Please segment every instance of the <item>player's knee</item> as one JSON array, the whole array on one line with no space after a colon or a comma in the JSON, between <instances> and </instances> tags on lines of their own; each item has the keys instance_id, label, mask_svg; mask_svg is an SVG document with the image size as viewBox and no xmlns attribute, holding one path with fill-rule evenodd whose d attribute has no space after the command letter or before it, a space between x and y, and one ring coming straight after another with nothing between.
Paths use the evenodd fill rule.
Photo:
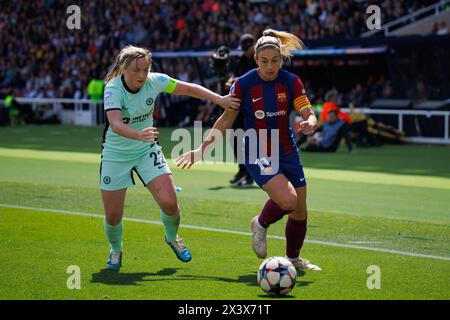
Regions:
<instances>
[{"instance_id":1,"label":"player's knee","mask_svg":"<svg viewBox=\"0 0 450 320\"><path fill-rule=\"evenodd\" d=\"M168 215L176 215L179 213L179 209L176 197L171 197L163 200L160 203L161 208L164 213Z\"/></svg>"},{"instance_id":2,"label":"player's knee","mask_svg":"<svg viewBox=\"0 0 450 320\"><path fill-rule=\"evenodd\" d=\"M306 208L296 208L291 214L292 218L294 218L296 220L303 220L307 219L308 215Z\"/></svg>"},{"instance_id":3,"label":"player's knee","mask_svg":"<svg viewBox=\"0 0 450 320\"><path fill-rule=\"evenodd\" d=\"M276 202L281 209L286 210L290 210L292 211L296 209L297 198L293 195L288 195Z\"/></svg>"},{"instance_id":4,"label":"player's knee","mask_svg":"<svg viewBox=\"0 0 450 320\"><path fill-rule=\"evenodd\" d=\"M111 226L115 226L119 224L120 224L120 223L122 219L122 217L120 216L106 216L105 220L106 220L107 223Z\"/></svg>"}]
</instances>

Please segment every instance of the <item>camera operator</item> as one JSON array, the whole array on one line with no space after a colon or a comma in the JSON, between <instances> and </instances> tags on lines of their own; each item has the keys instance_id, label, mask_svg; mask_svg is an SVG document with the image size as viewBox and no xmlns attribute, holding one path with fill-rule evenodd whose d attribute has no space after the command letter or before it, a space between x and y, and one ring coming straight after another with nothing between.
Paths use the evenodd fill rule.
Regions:
<instances>
[{"instance_id":1,"label":"camera operator","mask_svg":"<svg viewBox=\"0 0 450 320\"><path fill-rule=\"evenodd\" d=\"M213 55L210 61L211 66L214 70L218 77L220 88L221 94L225 94L225 91L228 91L229 87L226 87L226 83L230 67L230 61L229 57L230 49L226 46L222 44Z\"/></svg>"},{"instance_id":2,"label":"camera operator","mask_svg":"<svg viewBox=\"0 0 450 320\"><path fill-rule=\"evenodd\" d=\"M238 77L243 75L249 71L258 67L254 59L255 50L254 52L255 38L250 34L246 33L241 36L240 41L240 47L243 52L241 56L239 57L232 77L228 79L225 85L227 92L236 79ZM241 158L239 162L239 170L229 182L233 185L240 187L251 187L253 184L253 179L247 170ZM234 123L233 128L235 130L244 128L244 118L241 110ZM237 159L237 152L238 148L242 148L242 141L238 141L238 139L234 138L234 150L235 159Z\"/></svg>"},{"instance_id":3,"label":"camera operator","mask_svg":"<svg viewBox=\"0 0 450 320\"><path fill-rule=\"evenodd\" d=\"M222 95L226 95L230 87L226 88L226 83L229 76L230 64L230 50L227 46L223 45L216 50L209 61L209 66L215 73L218 79L217 85L214 90ZM201 121L207 125L212 126L216 120L220 117L221 113L220 108L215 108L212 102L208 101L205 105L200 106L200 111L197 118L197 121Z\"/></svg>"}]
</instances>

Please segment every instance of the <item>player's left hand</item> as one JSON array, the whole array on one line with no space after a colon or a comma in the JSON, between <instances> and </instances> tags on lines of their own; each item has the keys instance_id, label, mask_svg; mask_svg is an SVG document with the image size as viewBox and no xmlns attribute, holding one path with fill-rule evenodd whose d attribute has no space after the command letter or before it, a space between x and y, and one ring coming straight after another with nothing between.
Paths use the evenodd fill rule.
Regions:
<instances>
[{"instance_id":1,"label":"player's left hand","mask_svg":"<svg viewBox=\"0 0 450 320\"><path fill-rule=\"evenodd\" d=\"M190 169L191 166L197 161L202 159L202 153L200 149L196 149L187 152L183 154L175 159L176 166L182 169Z\"/></svg>"},{"instance_id":2,"label":"player's left hand","mask_svg":"<svg viewBox=\"0 0 450 320\"><path fill-rule=\"evenodd\" d=\"M317 123L316 121L312 121L306 120L308 121L302 121L300 124L300 132L301 132L306 135L312 135L317 127Z\"/></svg>"},{"instance_id":3,"label":"player's left hand","mask_svg":"<svg viewBox=\"0 0 450 320\"><path fill-rule=\"evenodd\" d=\"M241 100L235 97L234 94L229 94L225 96L222 96L220 102L218 103L223 109L228 110L236 111L240 109Z\"/></svg>"}]
</instances>

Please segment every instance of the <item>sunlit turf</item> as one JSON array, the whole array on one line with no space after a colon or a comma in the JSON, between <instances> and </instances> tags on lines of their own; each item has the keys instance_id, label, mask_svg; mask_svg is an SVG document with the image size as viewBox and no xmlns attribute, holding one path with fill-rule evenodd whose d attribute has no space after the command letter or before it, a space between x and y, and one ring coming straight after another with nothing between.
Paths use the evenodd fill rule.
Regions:
<instances>
[{"instance_id":1,"label":"sunlit turf","mask_svg":"<svg viewBox=\"0 0 450 320\"><path fill-rule=\"evenodd\" d=\"M325 269L320 273L308 272L299 276L297 286L287 299L447 299L450 295L449 277L450 221L450 182L450 147L402 145L357 150L349 155L344 149L335 154L302 154L308 186L309 225L307 239L302 254ZM255 257L251 249L249 236L182 227L180 233L193 252L194 259L189 265L179 262L164 242L162 225L125 221L125 240L124 266L119 274L104 271L108 248L102 227L102 218L0 207L0 299L160 299L195 299L269 299L256 285L256 271L261 261ZM34 127L0 128L0 204L100 214L104 214L98 188L101 127L42 126ZM231 164L198 164L189 171L178 170L169 159L176 184L183 189L178 195L182 214L182 224L244 232L249 232L249 220L259 212L268 196L257 187L245 190L230 187L227 182L237 168ZM137 180L137 186L128 190L125 217L146 220L159 220L159 211L151 196ZM69 290L66 286L68 265L79 265L82 273L82 290ZM370 291L366 285L369 265L379 265L382 272L382 289ZM284 240L269 238L269 255L284 255ZM174 143L170 139L171 129L161 129L161 143L168 158ZM269 229L270 236L284 237L284 223L278 223ZM393 250L399 253L389 253L352 248L358 246ZM350 247L337 247L332 244L346 245ZM413 254L433 256L425 258ZM330 244L317 244L316 240Z\"/></svg>"}]
</instances>

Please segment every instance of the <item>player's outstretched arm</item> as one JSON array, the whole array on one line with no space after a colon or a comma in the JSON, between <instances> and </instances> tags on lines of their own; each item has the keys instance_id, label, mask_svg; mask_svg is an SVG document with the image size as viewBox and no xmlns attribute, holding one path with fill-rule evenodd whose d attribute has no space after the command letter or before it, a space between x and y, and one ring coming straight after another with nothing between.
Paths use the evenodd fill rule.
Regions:
<instances>
[{"instance_id":1,"label":"player's outstretched arm","mask_svg":"<svg viewBox=\"0 0 450 320\"><path fill-rule=\"evenodd\" d=\"M234 122L239 112L226 110L217 120L214 124L213 128L209 133L207 137L200 146L196 149L187 152L175 159L175 164L183 169L188 169L196 162L202 159L204 154L208 147L214 143L219 138L223 136L227 129L232 128Z\"/></svg>"},{"instance_id":2,"label":"player's outstretched arm","mask_svg":"<svg viewBox=\"0 0 450 320\"><path fill-rule=\"evenodd\" d=\"M219 95L208 89L202 86L195 84L177 80L176 86L172 94L179 95L187 95L195 98L209 100L227 110L239 110L240 105L241 101L232 94L230 94L223 96Z\"/></svg>"}]
</instances>

